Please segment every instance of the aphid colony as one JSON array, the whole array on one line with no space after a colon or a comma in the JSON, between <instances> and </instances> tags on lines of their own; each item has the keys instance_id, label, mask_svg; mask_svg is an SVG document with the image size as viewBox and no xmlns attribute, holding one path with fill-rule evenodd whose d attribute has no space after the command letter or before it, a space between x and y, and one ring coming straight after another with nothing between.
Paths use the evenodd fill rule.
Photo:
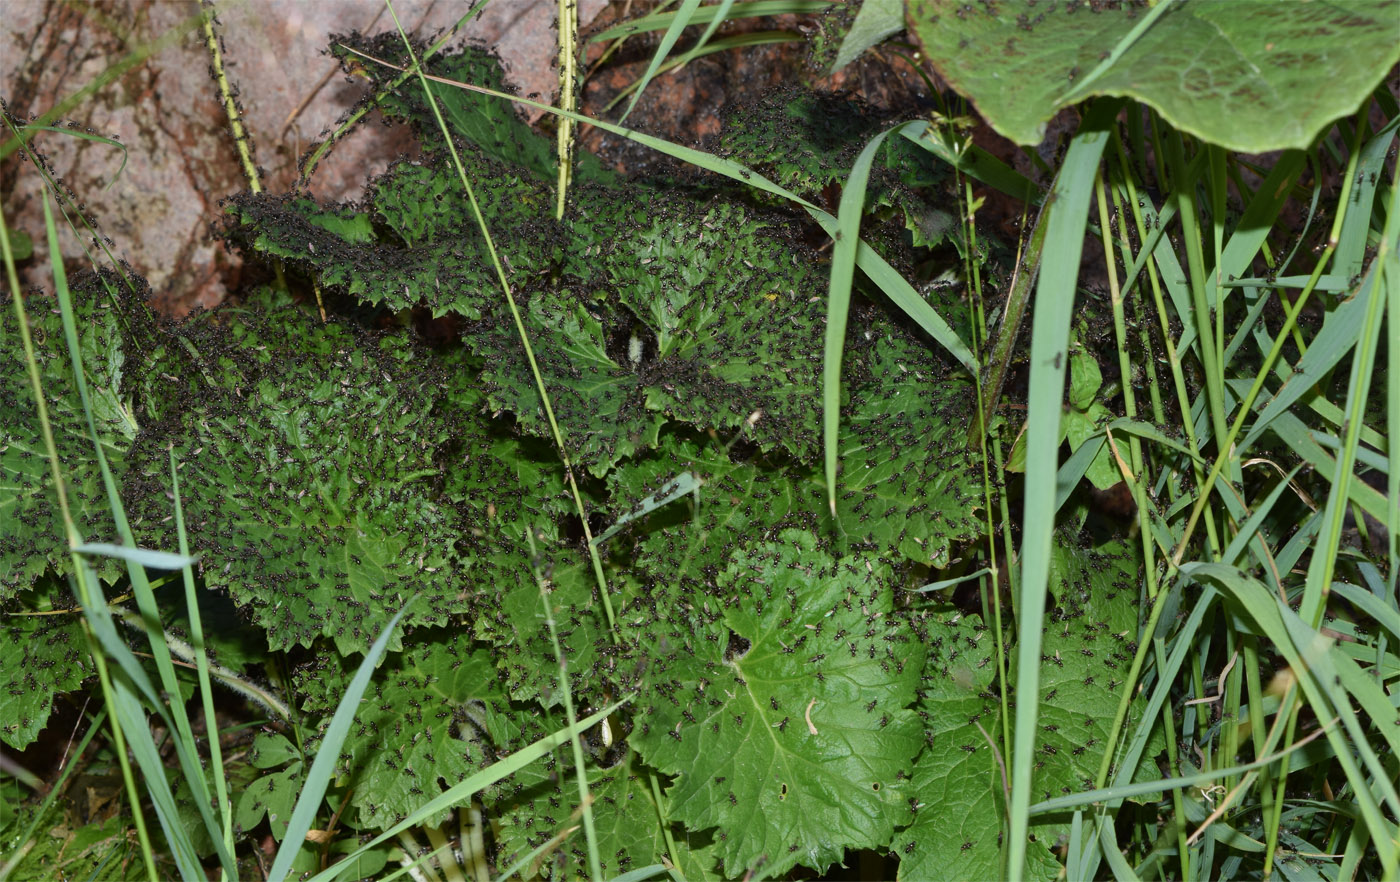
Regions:
<instances>
[{"instance_id":1,"label":"aphid colony","mask_svg":"<svg viewBox=\"0 0 1400 882\"><path fill-rule=\"evenodd\" d=\"M396 165L371 183L365 206L322 206L305 197L232 199L230 237L302 270L367 307L455 315L464 345L434 350L399 333L368 333L343 320L320 324L274 293L177 330L131 330L150 363L129 369L122 392L138 397L134 428L108 424L132 523L144 542L170 548L169 451L177 458L185 516L206 585L225 589L266 632L272 648L313 647L294 677L299 711L325 725L362 651L406 599L417 594L340 757L360 826L381 830L464 776L564 725L556 658L540 602L544 584L576 705L597 710L626 694L632 701L587 742L596 812L616 835L603 855L610 872L655 859L654 771L666 776L673 821L691 831L710 830L726 875L831 864L848 848L885 848L912 821L904 854L938 844L937 813L923 805L940 762L982 762L1001 713L990 631L973 617L956 622L902 589L916 566L939 566L978 531L979 474L963 448L974 396L925 339L874 305L856 303L847 345L837 517L827 512L818 417L826 271L793 218L710 189L581 182L570 218L556 224L541 209L550 196L527 156L536 146L505 125L506 136L462 145L568 448L596 520L615 522L688 471L700 489L636 520L601 546L617 627L609 628L530 367L472 217L439 153ZM1102 610L1082 568L1069 577L1046 642L1058 675L1041 700L1067 709L1100 699L1131 650L1106 636L1124 629ZM569 824L578 800L567 758L551 755L483 795L500 824L502 857L527 854ZM1046 719L1036 783L1056 789L1087 774L1099 735L1082 716ZM25 532L0 534L0 553L30 566L53 512L42 503L18 510ZM46 645L10 690L32 688L73 654L68 636L45 630ZM78 454L76 491L97 537L104 504L91 466ZM44 465L33 444L8 439L0 455L38 489ZM787 169L798 177L846 149L829 143ZM384 107L423 127L425 109L397 93ZM555 854L559 876L573 875L581 860L573 844ZM959 837L961 849L991 848L995 837ZM780 826L733 823L756 814L786 819ZM808 773L753 775L744 769L809 769ZM837 793L845 814L821 811Z\"/></svg>"}]
</instances>

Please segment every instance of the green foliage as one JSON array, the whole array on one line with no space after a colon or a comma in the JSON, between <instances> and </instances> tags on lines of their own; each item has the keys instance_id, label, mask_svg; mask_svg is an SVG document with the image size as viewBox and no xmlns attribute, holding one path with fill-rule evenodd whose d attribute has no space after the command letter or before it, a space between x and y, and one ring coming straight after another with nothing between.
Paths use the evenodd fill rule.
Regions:
<instances>
[{"instance_id":1,"label":"green foliage","mask_svg":"<svg viewBox=\"0 0 1400 882\"><path fill-rule=\"evenodd\" d=\"M449 433L446 419L436 413L443 368L415 358L415 348L400 337L370 337L339 324L315 325L292 304L272 298L258 309L229 313L226 327L193 329L188 338L204 383L183 409L146 429L127 479L128 507L140 535L153 546L172 547L165 488L169 449L181 465L184 507L193 547L202 554L206 584L224 587L264 625L272 648L309 644L318 636L332 637L341 652L363 651L402 599L417 591L424 595L411 622L445 623L449 614L467 610L456 575L474 563L456 547L464 532L455 509L437 501L438 449Z\"/></svg>"},{"instance_id":2,"label":"green foliage","mask_svg":"<svg viewBox=\"0 0 1400 882\"><path fill-rule=\"evenodd\" d=\"M473 644L469 633L450 634L441 629L390 657L376 673L350 735L341 751L339 772L357 785L350 800L358 815L357 827L383 829L501 754L528 745L499 685L491 653ZM304 711L319 721L318 729L326 726L355 669L351 660L327 652L296 673L296 686Z\"/></svg>"},{"instance_id":3,"label":"green foliage","mask_svg":"<svg viewBox=\"0 0 1400 882\"><path fill-rule=\"evenodd\" d=\"M767 93L752 104L735 109L726 121L715 154L738 161L785 188L817 204L827 203L834 210L841 186L862 146L889 124L854 99L838 95L821 95L790 88ZM929 202L922 195L946 182L946 172L904 138L890 138L880 147L865 201L869 211L890 207L899 211L916 247L932 247L942 243L958 221L941 202Z\"/></svg>"},{"instance_id":4,"label":"green foliage","mask_svg":"<svg viewBox=\"0 0 1400 882\"><path fill-rule=\"evenodd\" d=\"M68 555L66 535L51 477L51 468L41 432L13 302L9 296L0 297L0 459L0 602L29 587L47 567L64 567ZM101 476L81 401L78 395L56 304L45 296L26 297L26 314L56 446L65 470L65 492L75 528L86 541L110 540L116 533L101 485ZM114 319L111 305L91 294L78 300L77 320L82 326L80 351L103 451L114 469L121 467L137 433L139 424L132 406L134 387L127 350L131 317Z\"/></svg>"},{"instance_id":5,"label":"green foliage","mask_svg":"<svg viewBox=\"0 0 1400 882\"><path fill-rule=\"evenodd\" d=\"M918 748L917 722L910 709L923 657L922 647L902 634L894 612L889 569L860 556L832 561L809 534L791 530L772 542L737 551L715 585L723 598L698 610L676 603L669 616L690 637L649 676L659 687L646 697L631 741L655 767L676 777L667 793L671 814L694 830L718 826L726 833L718 847L727 876L736 877L766 857L765 867L777 874L798 863L822 869L841 858L845 848L879 847L907 813L907 776Z\"/></svg>"},{"instance_id":6,"label":"green foliage","mask_svg":"<svg viewBox=\"0 0 1400 882\"><path fill-rule=\"evenodd\" d=\"M1097 95L1132 97L1152 107L1175 127L1212 143L1249 153L1306 148L1328 124L1358 107L1400 59L1395 30L1395 5L1389 0L1354 0L1338 4L1275 3L1270 0L1233 0L1227 4L1205 0L1075 0L1054 6L1030 0L967 3L963 0L910 0L910 25L938 73L957 91L970 99L989 124L1016 143L1032 145L1043 140L1046 122L1060 109ZM1326 89L1316 88L1320 68L1326 70ZM1151 27L1135 32L1150 17Z\"/></svg>"},{"instance_id":7,"label":"green foliage","mask_svg":"<svg viewBox=\"0 0 1400 882\"><path fill-rule=\"evenodd\" d=\"M53 609L51 597L44 597L43 608L35 609L30 605L9 611L0 621L0 722L0 741L19 750L36 739L48 720L54 695L75 690L91 672L91 662L83 632L71 607Z\"/></svg>"},{"instance_id":8,"label":"green foliage","mask_svg":"<svg viewBox=\"0 0 1400 882\"><path fill-rule=\"evenodd\" d=\"M895 849L909 856L901 866L901 878L922 879L956 862L967 878L992 878L999 875L1005 806L1003 727L993 632L979 619L936 607L919 616L919 637L931 648L917 706L924 720L926 745L914 770L914 786L921 803L912 824L896 838ZM1066 541L1056 546L1050 586L1056 602L1044 627L1040 707L1033 786L1046 797L1093 788L1132 653L1137 624L1136 555L1121 543L1082 552ZM1030 850L1028 870L1034 878L1052 879L1060 870L1048 847L1069 830L1062 817L1034 826L1036 840ZM1014 707L1014 691L1007 698Z\"/></svg>"},{"instance_id":9,"label":"green foliage","mask_svg":"<svg viewBox=\"0 0 1400 882\"><path fill-rule=\"evenodd\" d=\"M1256 712L1255 755L1263 750L1261 695L1243 709L1238 678L1221 718L1165 735L1147 693L1172 691L1135 668L1144 634L1171 635L1181 586L1160 586L1139 545L1058 531L1043 549L1048 593L1015 572L1019 597L934 600L912 586L977 579L987 528L1017 496L968 443L979 396L971 378L884 301L854 297L844 350L836 507L829 509L817 424L829 259L787 207L709 181L622 181L583 156L566 220L552 221L553 148L501 102L434 85L502 264L495 266L421 91L400 87L373 98L388 119L413 126L424 152L369 181L363 204L246 194L228 202L229 238L338 294L327 322L283 294L263 291L178 326L156 326L97 282L78 287L79 336L103 444L140 543L172 549L168 456L179 464L184 517L205 590L221 591L265 637L271 665L220 634L224 662L293 692L291 720L266 727L230 771L235 831L285 838L303 787L316 786L290 826L293 850L312 808L345 838L298 852L298 872L353 849L502 758L622 700L581 742L593 837L584 836L576 754L565 746L475 794L493 827L495 871L540 850L526 874L579 878L595 853L608 877L673 859L686 879L825 872L861 849L897 857L901 879L1006 875L1008 821L1028 804L1118 783L1154 781L1189 737L1230 763L1249 737L1229 728ZM58 586L67 558L15 328L0 325L0 602L3 741L21 749L41 733L55 695L79 688L91 667L75 615ZM887 126L853 101L782 91L728 119L719 151L815 202L831 202L861 147ZM879 147L863 235L906 269L956 228L928 154L895 137ZM42 376L83 536L109 540L112 531L55 316L31 304ZM1069 369L1068 407L1049 441L1079 444L1111 416L1112 366L1057 339L1053 367ZM1325 656L1376 718L1395 664L1382 643ZM1011 863L1028 878L1057 878L1071 815L1031 815L1027 853ZM372 679L342 744L332 723L371 643L409 596L415 597ZM405 63L398 39L352 37L333 47L348 71L382 87L393 75L341 47ZM434 75L500 88L500 70L482 51L435 57ZM1243 546L1261 505L1235 475L1228 498L1247 501L1209 524ZM417 313L449 317L457 339L434 347L405 330ZM983 40L984 8L941 13L956 39ZM869 0L875 29L848 37L843 58L894 27L888 5ZM65 866L93 872L121 849L106 839ZM984 322L972 298L934 304L969 329ZM1249 653L1257 637L1226 608L1226 646ZM1268 590L1251 582L1252 613L1265 629L1306 626L1258 614ZM1212 15L1189 3L1158 21L1180 28ZM1178 537L1176 523L1142 516L1159 549ZM1289 847L1317 848L1333 834L1296 825ZM1056 512L1031 509L1021 529L1048 537ZM1059 12L1020 23L1026 41L1060 25ZM1087 477L1101 486L1122 476L1106 451ZM1239 812L1216 827L1221 850L1238 844ZM1360 607L1388 623L1391 609L1349 584ZM1126 29L1130 10L1076 11ZM1153 487L1181 514L1180 479ZM197 817L188 780L176 785L180 813ZM353 871L378 874L389 855L379 848ZM555 450L541 385L556 415L565 450ZM1009 717L1035 707L1035 725L1015 732ZM1323 765L1340 755L1335 741L1305 759ZM1095 876L1084 855L1071 854L1071 875ZM586 518L600 558L591 561L578 518ZM164 627L182 631L190 619L168 610ZM1205 817L1194 800L1171 823ZM1036 407L1060 409L1059 383ZM41 846L35 866L60 866ZM1209 679L1198 655L1194 689ZM1013 762L1031 773L1012 787Z\"/></svg>"}]
</instances>

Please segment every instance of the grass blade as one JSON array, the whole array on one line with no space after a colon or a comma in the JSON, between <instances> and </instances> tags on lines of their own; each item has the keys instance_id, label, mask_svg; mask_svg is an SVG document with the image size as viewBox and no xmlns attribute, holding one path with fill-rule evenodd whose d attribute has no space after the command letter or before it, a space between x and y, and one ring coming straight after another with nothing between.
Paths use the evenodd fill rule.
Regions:
<instances>
[{"instance_id":1,"label":"grass blade","mask_svg":"<svg viewBox=\"0 0 1400 882\"><path fill-rule=\"evenodd\" d=\"M1054 518L1046 515L1055 500L1060 414L1064 395L1070 320L1093 183L1120 104L1114 101L1095 102L1072 141L1048 201L1046 244L1035 304L1031 342L1022 564L1017 611L1019 635L1016 692L1019 697L1016 707L1005 875L1012 879L1024 877L1040 679L1041 630L1049 573Z\"/></svg>"},{"instance_id":2,"label":"grass blade","mask_svg":"<svg viewBox=\"0 0 1400 882\"><path fill-rule=\"evenodd\" d=\"M616 702L571 726L563 728L460 782L424 805L397 824L369 841L343 859L342 864L349 865L361 854L444 810L465 802L485 788L507 777L596 725L627 703L631 698ZM334 866L312 877L305 882L330 882L341 874Z\"/></svg>"},{"instance_id":3,"label":"grass blade","mask_svg":"<svg viewBox=\"0 0 1400 882\"><path fill-rule=\"evenodd\" d=\"M861 150L845 182L839 204L832 257L823 356L823 443L829 511L836 518L837 476L840 406L840 375L856 261L860 239L860 227L869 175L876 152L890 134L901 131L905 125L878 134Z\"/></svg>"},{"instance_id":4,"label":"grass blade","mask_svg":"<svg viewBox=\"0 0 1400 882\"><path fill-rule=\"evenodd\" d=\"M416 595L406 602L385 626L361 662L355 675L338 705L307 775L280 847L266 878L279 882L288 876L294 859L303 845L333 776L344 743L358 710L361 699L399 621L416 599Z\"/></svg>"},{"instance_id":5,"label":"grass blade","mask_svg":"<svg viewBox=\"0 0 1400 882\"><path fill-rule=\"evenodd\" d=\"M72 550L77 553L117 558L144 567L165 570L177 570L194 564L197 559L186 554L177 554L148 549L120 546L108 543L97 543L87 542L79 545Z\"/></svg>"},{"instance_id":6,"label":"grass blade","mask_svg":"<svg viewBox=\"0 0 1400 882\"><path fill-rule=\"evenodd\" d=\"M735 3L728 20L790 14L802 15L822 12L834 4L825 0L756 0L756 2ZM677 11L651 14L635 20L616 25L590 38L589 42L603 42L622 38L645 32L667 29L677 16ZM720 16L723 4L700 7L689 17L689 24L701 24L710 23Z\"/></svg>"},{"instance_id":7,"label":"grass blade","mask_svg":"<svg viewBox=\"0 0 1400 882\"><path fill-rule=\"evenodd\" d=\"M691 24L691 20L700 4L700 0L683 0L680 8L674 13L663 37L652 57L646 70L637 85L620 121L624 121L634 108L642 93L679 38L683 30ZM717 14L713 23L717 23L720 18Z\"/></svg>"}]
</instances>

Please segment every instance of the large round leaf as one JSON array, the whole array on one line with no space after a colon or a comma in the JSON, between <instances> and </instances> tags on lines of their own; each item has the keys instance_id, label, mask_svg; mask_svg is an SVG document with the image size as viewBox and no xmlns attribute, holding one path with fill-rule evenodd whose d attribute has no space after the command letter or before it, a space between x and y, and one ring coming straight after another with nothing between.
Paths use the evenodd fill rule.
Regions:
<instances>
[{"instance_id":1,"label":"large round leaf","mask_svg":"<svg viewBox=\"0 0 1400 882\"><path fill-rule=\"evenodd\" d=\"M909 0L909 23L934 68L953 88L970 99L995 130L1021 145L1041 142L1047 121L1060 109L1096 95L1131 97L1151 106L1176 127L1229 149L1255 153L1278 149L1305 148L1328 123L1355 110L1400 59L1400 8L1391 0L1276 2L1272 0L1184 0L1174 3L1074 0L1061 4L1021 0Z\"/></svg>"}]
</instances>

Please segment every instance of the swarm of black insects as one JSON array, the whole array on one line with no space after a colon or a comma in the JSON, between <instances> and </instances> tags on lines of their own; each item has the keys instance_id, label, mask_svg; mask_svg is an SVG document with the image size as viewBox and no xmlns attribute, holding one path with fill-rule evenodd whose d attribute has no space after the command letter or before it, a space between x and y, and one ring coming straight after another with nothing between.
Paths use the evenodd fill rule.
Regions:
<instances>
[{"instance_id":1,"label":"swarm of black insects","mask_svg":"<svg viewBox=\"0 0 1400 882\"><path fill-rule=\"evenodd\" d=\"M835 513L828 508L820 423L827 259L794 214L717 181L625 181L584 158L566 219L553 221L549 145L499 103L452 89L438 92L512 291L563 442L561 452L486 245L420 96L406 86L369 95L389 118L415 126L425 150L368 182L363 204L324 205L302 194L238 196L227 203L229 239L322 287L331 310L326 321L289 293L264 289L177 327L138 322L99 285L79 286L86 370L100 381L105 445L137 540L153 547L174 547L172 462L202 588L225 593L291 669L289 705L308 742L281 766L259 765L237 817L259 826L313 752L364 652L396 611L410 604L337 760L349 799L340 821L360 833L384 830L458 781L567 725L566 695L577 717L626 701L583 739L599 853L608 875L672 859L690 876L823 870L857 848L898 853L910 872L995 853L1000 812L993 778L960 769L989 756L977 726L995 730L1003 704L992 694L992 626L912 590L963 555L984 529L981 471L965 443L976 401L972 384L925 336L871 295L853 303L843 362L841 465ZM1052 723L1038 780L1054 791L1085 776L1124 649L1113 638L1135 613L1128 594L1097 597L1091 580L1120 578L1130 553L1118 548L1083 561L1067 551L1062 606L1064 678L1045 697L1080 715ZM538 871L569 879L587 867L587 848L576 833L578 798L572 756L552 754L480 794L498 829L489 857L501 868L545 845ZM21 530L0 527L12 598L62 561L51 500L44 497L36 429L6 418L0 461L27 477ZM53 652L4 655L11 681L39 691L34 712L0 734L13 745L35 737L54 694L80 681L46 674L72 654L71 639L31 624L7 626L10 643L43 635ZM763 166L763 113L776 113L775 130L813 134L812 111L859 112L858 105L792 99L744 117L729 143L732 157ZM855 146L830 139L870 131L862 116L800 144L797 163L769 168L818 196ZM69 464L92 538L110 538L93 458L74 442ZM873 210L904 205L923 179L903 148L887 153ZM432 59L435 74L471 82L500 82L490 58L470 49ZM904 267L916 242L896 212L867 238ZM454 319L451 345L421 339L401 317L413 310ZM964 773L977 797L966 806L935 805L927 795ZM45 375L66 383L56 321L46 320ZM345 38L363 51L391 55L393 42ZM592 534L626 523L590 549L573 488ZM661 499L683 474L694 492ZM6 343L4 370L22 370ZM957 302L935 304L959 321ZM1098 640L1088 656L1069 647Z\"/></svg>"}]
</instances>

